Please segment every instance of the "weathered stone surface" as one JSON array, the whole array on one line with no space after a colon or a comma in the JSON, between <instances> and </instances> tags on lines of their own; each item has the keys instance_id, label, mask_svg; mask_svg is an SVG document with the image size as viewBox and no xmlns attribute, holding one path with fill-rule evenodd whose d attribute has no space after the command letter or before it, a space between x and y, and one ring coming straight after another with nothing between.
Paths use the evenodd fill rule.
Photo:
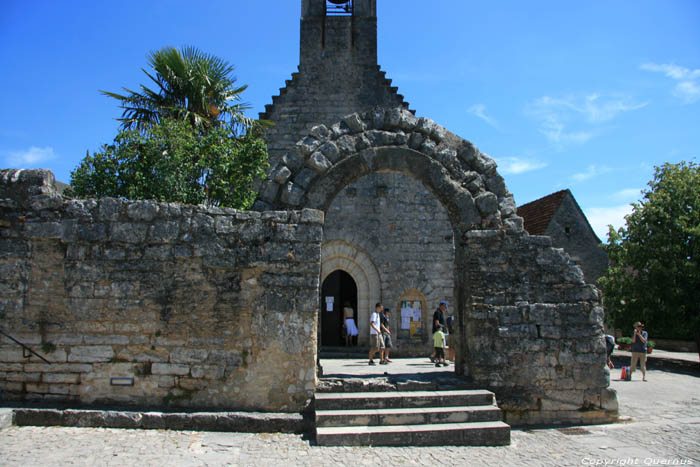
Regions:
<instances>
[{"instance_id":1,"label":"weathered stone surface","mask_svg":"<svg viewBox=\"0 0 700 467\"><path fill-rule=\"evenodd\" d=\"M281 185L287 182L287 181L291 175L291 171L287 166L281 165L271 172L271 178L277 183Z\"/></svg>"},{"instance_id":2,"label":"weathered stone surface","mask_svg":"<svg viewBox=\"0 0 700 467\"><path fill-rule=\"evenodd\" d=\"M306 165L313 170L318 173L322 173L328 170L332 165L332 164L321 152L317 151L312 154L306 161Z\"/></svg>"},{"instance_id":3,"label":"weathered stone surface","mask_svg":"<svg viewBox=\"0 0 700 467\"><path fill-rule=\"evenodd\" d=\"M70 200L40 216L22 199L38 189L27 185L13 196L17 200L2 209L9 218L26 217L28 222L1 224L0 249L0 327L42 353L51 363L25 356L16 343L0 338L0 390L5 398L18 401L131 404L155 406L210 407L235 407L244 409L298 411L304 408L313 390L315 360L312 323L317 304L323 212L306 209L299 211L244 212L214 207L106 199L95 201ZM103 426L93 413L79 419L84 426ZM130 426L135 423L126 417L109 423ZM74 420L76 414L60 415ZM305 368L300 378L298 368Z\"/></svg>"},{"instance_id":4,"label":"weathered stone surface","mask_svg":"<svg viewBox=\"0 0 700 467\"><path fill-rule=\"evenodd\" d=\"M481 213L486 216L497 212L498 208L498 200L495 194L488 192L481 194L475 198L476 205Z\"/></svg>"}]
</instances>

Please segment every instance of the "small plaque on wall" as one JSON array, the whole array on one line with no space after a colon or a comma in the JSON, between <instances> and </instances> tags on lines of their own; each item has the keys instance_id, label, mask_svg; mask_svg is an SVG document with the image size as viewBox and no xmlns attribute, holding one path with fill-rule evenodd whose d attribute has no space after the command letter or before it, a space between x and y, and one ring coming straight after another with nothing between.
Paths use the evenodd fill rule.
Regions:
<instances>
[{"instance_id":1,"label":"small plaque on wall","mask_svg":"<svg viewBox=\"0 0 700 467\"><path fill-rule=\"evenodd\" d=\"M112 377L110 380L110 385L113 386L134 386L134 378L132 377Z\"/></svg>"}]
</instances>

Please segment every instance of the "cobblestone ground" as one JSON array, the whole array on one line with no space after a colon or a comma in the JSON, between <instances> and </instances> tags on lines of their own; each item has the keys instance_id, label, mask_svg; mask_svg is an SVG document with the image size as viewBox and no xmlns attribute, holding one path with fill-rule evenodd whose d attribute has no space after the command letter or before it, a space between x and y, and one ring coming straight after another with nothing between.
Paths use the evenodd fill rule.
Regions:
<instances>
[{"instance_id":1,"label":"cobblestone ground","mask_svg":"<svg viewBox=\"0 0 700 467\"><path fill-rule=\"evenodd\" d=\"M611 385L618 390L624 422L611 425L580 427L574 430L556 429L513 430L511 446L494 448L472 447L389 448L376 447L364 448L316 447L300 436L281 434L246 434L68 428L12 427L0 431L0 466L45 466L68 465L103 466L148 465L196 466L209 465L263 466L374 465L525 465L530 466L571 465L700 465L700 377L661 371L649 371L647 383L613 381ZM620 370L614 370L615 378Z\"/></svg>"}]
</instances>

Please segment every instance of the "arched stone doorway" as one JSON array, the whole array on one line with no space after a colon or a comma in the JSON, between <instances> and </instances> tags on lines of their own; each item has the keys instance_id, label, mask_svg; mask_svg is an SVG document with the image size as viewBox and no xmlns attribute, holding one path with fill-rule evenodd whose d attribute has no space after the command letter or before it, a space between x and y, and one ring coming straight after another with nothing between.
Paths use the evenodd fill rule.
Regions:
<instances>
[{"instance_id":1,"label":"arched stone doorway","mask_svg":"<svg viewBox=\"0 0 700 467\"><path fill-rule=\"evenodd\" d=\"M343 326L344 318L344 308L347 303L353 310L357 310L357 301L358 297L357 286L351 275L341 269L337 269L327 276L322 283L322 309L319 316L321 335L321 346L339 346L344 344L344 339L345 335Z\"/></svg>"},{"instance_id":2,"label":"arched stone doorway","mask_svg":"<svg viewBox=\"0 0 700 467\"><path fill-rule=\"evenodd\" d=\"M372 262L368 254L358 247L343 241L330 241L323 244L321 255L322 260L321 271L321 279L323 283L335 270L342 270L351 276L357 286L357 300L355 308L356 322L359 330L358 345L367 345L369 337L369 314L373 309L375 303L381 301L380 280L377 268Z\"/></svg>"}]
</instances>

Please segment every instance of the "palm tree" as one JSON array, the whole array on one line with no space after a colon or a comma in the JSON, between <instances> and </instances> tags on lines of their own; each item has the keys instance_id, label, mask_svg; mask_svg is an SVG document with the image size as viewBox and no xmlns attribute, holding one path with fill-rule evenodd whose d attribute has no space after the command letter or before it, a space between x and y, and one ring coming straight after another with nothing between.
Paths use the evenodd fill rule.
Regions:
<instances>
[{"instance_id":1,"label":"palm tree","mask_svg":"<svg viewBox=\"0 0 700 467\"><path fill-rule=\"evenodd\" d=\"M155 90L142 85L139 92L124 88L127 94L123 95L106 91L99 91L103 94L121 101L122 117L118 119L123 129L146 130L166 118L189 121L194 128L205 133L211 128L228 122L238 129L251 127L254 121L244 115L243 111L250 108L240 102L241 94L248 86L235 87L234 67L224 60L212 55L206 54L191 46L187 46L178 50L172 47L168 47L149 53L148 61L155 73L142 69L147 76L158 86Z\"/></svg>"}]
</instances>

